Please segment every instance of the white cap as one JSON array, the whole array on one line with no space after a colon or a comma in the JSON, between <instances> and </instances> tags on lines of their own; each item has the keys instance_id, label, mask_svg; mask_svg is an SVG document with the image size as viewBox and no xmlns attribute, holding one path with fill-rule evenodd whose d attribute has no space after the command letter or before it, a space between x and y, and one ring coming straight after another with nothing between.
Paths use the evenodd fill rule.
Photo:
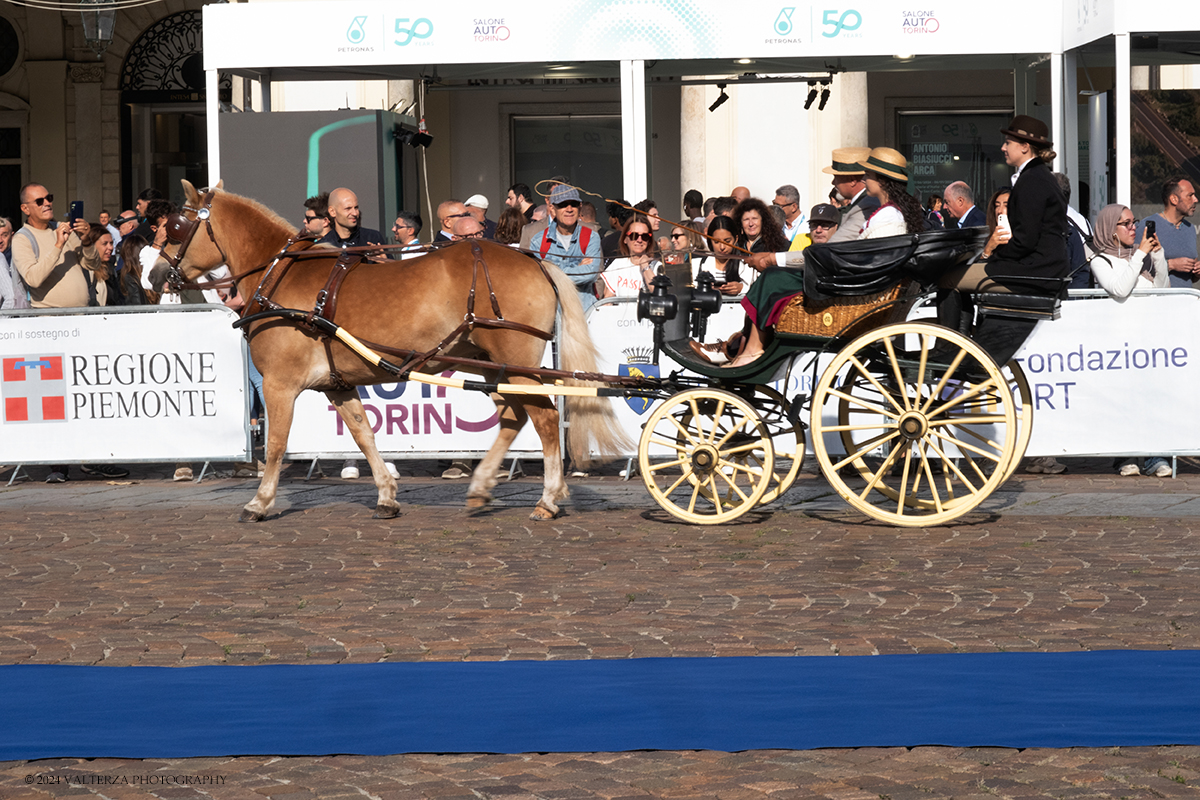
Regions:
<instances>
[{"instance_id":1,"label":"white cap","mask_svg":"<svg viewBox=\"0 0 1200 800\"><path fill-rule=\"evenodd\" d=\"M470 207L476 207L486 211L489 207L489 202L487 198L480 194L473 195L465 201L464 205Z\"/></svg>"}]
</instances>

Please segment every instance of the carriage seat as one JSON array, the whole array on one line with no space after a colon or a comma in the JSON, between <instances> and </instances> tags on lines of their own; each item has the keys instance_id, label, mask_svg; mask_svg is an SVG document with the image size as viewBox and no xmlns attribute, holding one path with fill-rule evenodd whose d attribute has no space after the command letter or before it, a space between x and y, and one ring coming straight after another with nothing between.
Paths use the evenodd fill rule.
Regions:
<instances>
[{"instance_id":1,"label":"carriage seat","mask_svg":"<svg viewBox=\"0 0 1200 800\"><path fill-rule=\"evenodd\" d=\"M1031 294L1021 294L998 292L973 294L976 304L985 315L1037 320L1059 320L1062 300L1060 296L1051 296Z\"/></svg>"},{"instance_id":2,"label":"carriage seat","mask_svg":"<svg viewBox=\"0 0 1200 800\"><path fill-rule=\"evenodd\" d=\"M904 320L912 303L903 301L914 299L920 288L915 281L903 279L884 291L863 295L830 298L824 301L815 301L801 293L792 297L776 322L774 329L777 336L790 337L852 337L871 329Z\"/></svg>"},{"instance_id":3,"label":"carriage seat","mask_svg":"<svg viewBox=\"0 0 1200 800\"><path fill-rule=\"evenodd\" d=\"M1029 276L1013 276L995 275L992 279L1010 286L1014 291L1008 292L973 292L972 297L984 316L992 316L1034 320L1056 320L1060 318L1061 303L1066 294L1070 278L1037 278Z\"/></svg>"}]
</instances>

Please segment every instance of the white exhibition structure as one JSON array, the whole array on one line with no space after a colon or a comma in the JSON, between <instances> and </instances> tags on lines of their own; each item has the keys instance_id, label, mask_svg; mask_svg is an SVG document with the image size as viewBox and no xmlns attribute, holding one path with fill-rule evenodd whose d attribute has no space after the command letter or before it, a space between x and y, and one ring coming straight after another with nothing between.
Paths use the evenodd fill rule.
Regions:
<instances>
[{"instance_id":1,"label":"white exhibition structure","mask_svg":"<svg viewBox=\"0 0 1200 800\"><path fill-rule=\"evenodd\" d=\"M1013 55L1028 54L1051 68L1050 127L1060 155L1056 167L1077 182L1080 176L1076 114L1064 113L1065 99L1077 97L1077 57L1085 50L1115 65L1116 163L1093 165L1116 171L1116 201L1130 204L1131 42L1135 35L1200 32L1200 3L1145 5L1128 0L1016 0L993 4L946 2L911 4L896 0L783 4L789 0L746 0L732 5L724 0L563 0L550 6L471 0L445 5L379 1L323 3L319 18L313 16L313 0L205 5L203 12L210 184L221 175L217 74L227 73L262 82L265 100L272 80L409 79L435 72L443 77L496 76L525 63L563 70L593 61L620 65L624 196L645 197L648 184L646 85L648 65L675 62L675 75L739 74L751 58L755 72L767 75L822 70L833 64L842 72L902 69L904 61L943 70L1012 62ZM1167 64L1196 62L1195 47L1187 47ZM1094 142L1105 139L1099 115L1090 115ZM1105 148L1093 148L1093 159L1104 156ZM1026 104L1017 87L1016 108Z\"/></svg>"}]
</instances>

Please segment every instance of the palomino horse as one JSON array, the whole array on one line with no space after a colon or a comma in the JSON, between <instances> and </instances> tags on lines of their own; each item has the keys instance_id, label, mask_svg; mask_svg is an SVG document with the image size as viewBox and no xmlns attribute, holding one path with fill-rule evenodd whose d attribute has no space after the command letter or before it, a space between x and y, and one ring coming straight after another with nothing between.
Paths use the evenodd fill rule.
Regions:
<instances>
[{"instance_id":1,"label":"palomino horse","mask_svg":"<svg viewBox=\"0 0 1200 800\"><path fill-rule=\"evenodd\" d=\"M527 331L552 332L559 307L563 326L561 361L565 371L595 372L595 352L575 287L561 270L503 246L475 240L461 242L403 262L363 262L341 275L340 286L330 278L340 251L330 250L328 258L277 259L284 249L304 250L309 243L292 244L296 228L255 201L218 190L202 195L185 179L186 216L169 222L175 249L167 254L189 282L224 262L229 266L250 315L271 307L311 312L318 304L326 316L337 317L334 321L357 338L392 351L426 353L442 345L437 355L489 362L480 372L489 383L505 374L496 366L538 368L547 341ZM241 521L261 521L273 507L297 395L307 389L322 391L337 410L370 465L378 491L376 516L397 516L396 483L386 470L355 386L395 381L396 376L362 359L341 342L308 325L275 317L250 322L247 327L251 356L263 376L263 391L269 425L264 474L256 496L243 509ZM530 518L551 520L559 511L557 501L568 496L559 444L558 410L545 395L494 395L501 420L498 437L474 472L467 496L468 508L488 503L502 459L525 421L531 419L543 445L545 469L544 490ZM607 401L596 397L571 397L568 448L576 462L588 463L590 453L613 454L625 444ZM513 325L500 327L478 324L460 329L478 281L482 306ZM435 358L420 365L420 372L435 373L456 365ZM508 373L508 382L537 384L533 376ZM270 298L265 304L255 296L261 293Z\"/></svg>"}]
</instances>

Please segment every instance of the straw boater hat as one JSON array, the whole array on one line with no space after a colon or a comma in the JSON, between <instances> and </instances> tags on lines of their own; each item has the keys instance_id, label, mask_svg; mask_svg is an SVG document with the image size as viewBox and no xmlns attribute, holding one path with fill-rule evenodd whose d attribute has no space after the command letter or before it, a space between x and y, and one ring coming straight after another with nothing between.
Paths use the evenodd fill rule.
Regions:
<instances>
[{"instance_id":1,"label":"straw boater hat","mask_svg":"<svg viewBox=\"0 0 1200 800\"><path fill-rule=\"evenodd\" d=\"M864 160L870 154L870 148L862 147L852 147L848 148L839 148L832 151L832 166L821 169L824 174L850 176L863 174L863 170L857 162Z\"/></svg>"},{"instance_id":2,"label":"straw boater hat","mask_svg":"<svg viewBox=\"0 0 1200 800\"><path fill-rule=\"evenodd\" d=\"M1001 133L1009 137L1042 147L1051 147L1052 143L1049 139L1049 130L1046 124L1040 120L1026 115L1017 115L1012 120L1007 129L1002 129Z\"/></svg>"},{"instance_id":3,"label":"straw boater hat","mask_svg":"<svg viewBox=\"0 0 1200 800\"><path fill-rule=\"evenodd\" d=\"M869 151L869 155L859 162L858 166L864 170L874 172L885 176L897 181L908 182L907 162L904 156L896 150L888 147L878 147Z\"/></svg>"}]
</instances>

